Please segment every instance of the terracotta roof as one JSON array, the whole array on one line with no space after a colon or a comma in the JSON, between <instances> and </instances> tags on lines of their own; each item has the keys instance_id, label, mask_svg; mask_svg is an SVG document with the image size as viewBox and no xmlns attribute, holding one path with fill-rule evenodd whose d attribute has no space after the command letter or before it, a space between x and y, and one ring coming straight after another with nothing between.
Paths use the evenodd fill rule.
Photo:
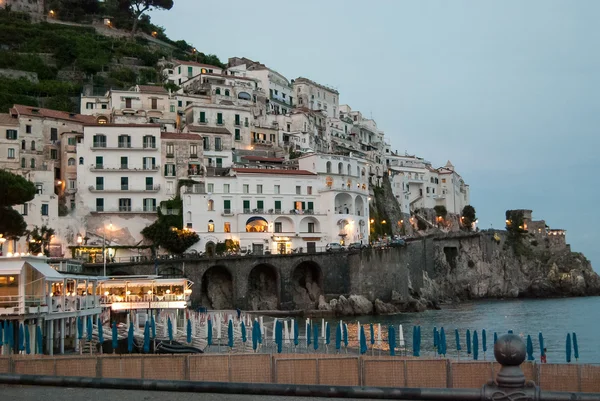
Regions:
<instances>
[{"instance_id":1,"label":"terracotta roof","mask_svg":"<svg viewBox=\"0 0 600 401\"><path fill-rule=\"evenodd\" d=\"M286 159L282 158L262 157L263 156L242 156L243 159L250 161L257 161L266 162L281 163Z\"/></svg>"},{"instance_id":2,"label":"terracotta roof","mask_svg":"<svg viewBox=\"0 0 600 401\"><path fill-rule=\"evenodd\" d=\"M15 105L11 110L11 114L17 114L20 116L30 116L37 117L58 119L82 123L96 123L96 117L54 110L36 107L20 105Z\"/></svg>"},{"instance_id":3,"label":"terracotta roof","mask_svg":"<svg viewBox=\"0 0 600 401\"><path fill-rule=\"evenodd\" d=\"M197 140L199 141L203 139L200 135L187 133L186 133L164 132L162 133L161 134L161 139L182 140Z\"/></svg>"},{"instance_id":4,"label":"terracotta roof","mask_svg":"<svg viewBox=\"0 0 600 401\"><path fill-rule=\"evenodd\" d=\"M234 168L233 170L238 173L259 174L287 175L307 175L314 176L317 174L306 170L296 170L274 169L250 168Z\"/></svg>"},{"instance_id":5,"label":"terracotta roof","mask_svg":"<svg viewBox=\"0 0 600 401\"><path fill-rule=\"evenodd\" d=\"M180 65L187 65L203 67L214 68L222 70L223 68L217 66L199 63L198 62L190 61L174 60L175 66Z\"/></svg>"},{"instance_id":6,"label":"terracotta roof","mask_svg":"<svg viewBox=\"0 0 600 401\"><path fill-rule=\"evenodd\" d=\"M188 130L192 132L203 133L227 134L231 135L231 133L227 128L223 127L214 127L204 126L192 125L188 125Z\"/></svg>"},{"instance_id":7,"label":"terracotta roof","mask_svg":"<svg viewBox=\"0 0 600 401\"><path fill-rule=\"evenodd\" d=\"M159 94L168 94L168 92L165 88L161 86L151 85L139 85L137 86L138 88L140 93Z\"/></svg>"},{"instance_id":8,"label":"terracotta roof","mask_svg":"<svg viewBox=\"0 0 600 401\"><path fill-rule=\"evenodd\" d=\"M0 114L0 125L9 126L17 126L19 125L19 121L15 118L10 115L10 114L9 114L4 113Z\"/></svg>"}]
</instances>

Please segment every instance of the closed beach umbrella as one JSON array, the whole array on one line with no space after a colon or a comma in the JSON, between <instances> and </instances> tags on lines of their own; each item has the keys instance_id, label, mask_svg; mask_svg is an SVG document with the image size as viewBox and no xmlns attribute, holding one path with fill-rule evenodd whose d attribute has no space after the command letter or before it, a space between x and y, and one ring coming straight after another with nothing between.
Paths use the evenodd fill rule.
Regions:
<instances>
[{"instance_id":1,"label":"closed beach umbrella","mask_svg":"<svg viewBox=\"0 0 600 401\"><path fill-rule=\"evenodd\" d=\"M188 343L191 343L192 341L192 327L191 320L192 319L188 318L187 323L187 337L186 339Z\"/></svg>"},{"instance_id":2,"label":"closed beach umbrella","mask_svg":"<svg viewBox=\"0 0 600 401\"><path fill-rule=\"evenodd\" d=\"M494 337L493 341L494 345L497 343L498 337L496 332L494 332Z\"/></svg>"},{"instance_id":3,"label":"closed beach umbrella","mask_svg":"<svg viewBox=\"0 0 600 401\"><path fill-rule=\"evenodd\" d=\"M14 350L15 346L14 337L14 329L13 324L10 320L7 325L8 329L8 343L9 349Z\"/></svg>"},{"instance_id":4,"label":"closed beach umbrella","mask_svg":"<svg viewBox=\"0 0 600 401\"><path fill-rule=\"evenodd\" d=\"M413 356L417 357L417 346L418 348L417 339L417 326L413 326Z\"/></svg>"},{"instance_id":5,"label":"closed beach umbrella","mask_svg":"<svg viewBox=\"0 0 600 401\"><path fill-rule=\"evenodd\" d=\"M228 346L233 349L234 341L233 324L232 320L229 320L228 327Z\"/></svg>"},{"instance_id":6,"label":"closed beach umbrella","mask_svg":"<svg viewBox=\"0 0 600 401\"><path fill-rule=\"evenodd\" d=\"M403 330L403 326L401 325L399 325L398 338L398 344L401 349L404 349L405 345L405 342Z\"/></svg>"},{"instance_id":7,"label":"closed beach umbrella","mask_svg":"<svg viewBox=\"0 0 600 401\"><path fill-rule=\"evenodd\" d=\"M433 332L433 348L436 349L438 348L439 344L439 334L437 328L438 327L434 327Z\"/></svg>"},{"instance_id":8,"label":"closed beach umbrella","mask_svg":"<svg viewBox=\"0 0 600 401\"><path fill-rule=\"evenodd\" d=\"M212 336L213 332L212 325L212 320L209 318L207 321L207 342L208 346L211 346L212 344ZM254 334L253 332L253 336L254 338Z\"/></svg>"},{"instance_id":9,"label":"closed beach umbrella","mask_svg":"<svg viewBox=\"0 0 600 401\"><path fill-rule=\"evenodd\" d=\"M421 327L419 326L417 326L417 351L416 356L419 357L420 357L421 343Z\"/></svg>"},{"instance_id":10,"label":"closed beach umbrella","mask_svg":"<svg viewBox=\"0 0 600 401\"><path fill-rule=\"evenodd\" d=\"M395 356L396 340L395 330L393 326L389 326L388 331L388 341L389 345L390 353L391 356Z\"/></svg>"},{"instance_id":11,"label":"closed beach umbrella","mask_svg":"<svg viewBox=\"0 0 600 401\"><path fill-rule=\"evenodd\" d=\"M98 318L98 337L101 348L102 350L102 345L104 341L103 330L103 328L102 323L100 318Z\"/></svg>"},{"instance_id":12,"label":"closed beach umbrella","mask_svg":"<svg viewBox=\"0 0 600 401\"><path fill-rule=\"evenodd\" d=\"M474 331L473 336L473 358L474 360L478 360L479 344L477 331Z\"/></svg>"},{"instance_id":13,"label":"closed beach umbrella","mask_svg":"<svg viewBox=\"0 0 600 401\"><path fill-rule=\"evenodd\" d=\"M116 350L118 347L118 337L117 326L116 322L113 322L112 327L112 343L113 353L117 351Z\"/></svg>"},{"instance_id":14,"label":"closed beach umbrella","mask_svg":"<svg viewBox=\"0 0 600 401\"><path fill-rule=\"evenodd\" d=\"M527 360L530 361L536 360L535 359L533 355L534 350L533 349L533 345L532 340L530 335L528 335L527 338L526 344Z\"/></svg>"},{"instance_id":15,"label":"closed beach umbrella","mask_svg":"<svg viewBox=\"0 0 600 401\"><path fill-rule=\"evenodd\" d=\"M19 351L23 351L25 350L24 331L23 324L21 323L19 324L18 337L18 349Z\"/></svg>"},{"instance_id":16,"label":"closed beach umbrella","mask_svg":"<svg viewBox=\"0 0 600 401\"><path fill-rule=\"evenodd\" d=\"M247 342L247 337L246 326L243 320L241 323L241 330L242 342L245 343Z\"/></svg>"},{"instance_id":17,"label":"closed beach umbrella","mask_svg":"<svg viewBox=\"0 0 600 401\"><path fill-rule=\"evenodd\" d=\"M544 347L544 340L543 336L541 332L540 331L538 337L539 341L540 351L540 356L545 356Z\"/></svg>"},{"instance_id":18,"label":"closed beach umbrella","mask_svg":"<svg viewBox=\"0 0 600 401\"><path fill-rule=\"evenodd\" d=\"M128 351L130 354L133 350L134 338L134 329L133 322L131 322L128 331L128 339L127 337L128 344Z\"/></svg>"},{"instance_id":19,"label":"closed beach umbrella","mask_svg":"<svg viewBox=\"0 0 600 401\"><path fill-rule=\"evenodd\" d=\"M25 330L25 350L27 355L31 354L30 334L29 330L30 329L26 327Z\"/></svg>"},{"instance_id":20,"label":"closed beach umbrella","mask_svg":"<svg viewBox=\"0 0 600 401\"><path fill-rule=\"evenodd\" d=\"M336 330L335 347L338 352L341 348L342 336L342 329L341 324L337 324L336 326Z\"/></svg>"},{"instance_id":21,"label":"closed beach umbrella","mask_svg":"<svg viewBox=\"0 0 600 401\"><path fill-rule=\"evenodd\" d=\"M93 338L93 334L92 336L93 330L93 323L91 317L88 317L87 322L87 340L91 342Z\"/></svg>"},{"instance_id":22,"label":"closed beach umbrella","mask_svg":"<svg viewBox=\"0 0 600 401\"><path fill-rule=\"evenodd\" d=\"M328 345L330 344L330 327L328 322L327 321L325 328L325 344Z\"/></svg>"},{"instance_id":23,"label":"closed beach umbrella","mask_svg":"<svg viewBox=\"0 0 600 401\"><path fill-rule=\"evenodd\" d=\"M257 334L258 322L256 321L254 321L252 328L252 346L254 351L256 351L258 346L258 332Z\"/></svg>"},{"instance_id":24,"label":"closed beach umbrella","mask_svg":"<svg viewBox=\"0 0 600 401\"><path fill-rule=\"evenodd\" d=\"M296 346L298 346L299 342L299 332L298 323L297 319L294 319L294 339L293 339L295 347Z\"/></svg>"},{"instance_id":25,"label":"closed beach umbrella","mask_svg":"<svg viewBox=\"0 0 600 401\"><path fill-rule=\"evenodd\" d=\"M4 331L4 322L0 321L0 347L2 346L4 342L3 343Z\"/></svg>"},{"instance_id":26,"label":"closed beach umbrella","mask_svg":"<svg viewBox=\"0 0 600 401\"><path fill-rule=\"evenodd\" d=\"M471 346L471 334L469 329L467 329L466 334L466 340L467 350L467 354L470 355L472 351Z\"/></svg>"},{"instance_id":27,"label":"closed beach umbrella","mask_svg":"<svg viewBox=\"0 0 600 401\"><path fill-rule=\"evenodd\" d=\"M347 324L344 324L343 329L343 337L344 345L347 349L348 345L348 329Z\"/></svg>"},{"instance_id":28,"label":"closed beach umbrella","mask_svg":"<svg viewBox=\"0 0 600 401\"><path fill-rule=\"evenodd\" d=\"M36 335L37 349L37 353L39 354L43 354L43 336L41 328L38 324L36 327Z\"/></svg>"},{"instance_id":29,"label":"closed beach umbrella","mask_svg":"<svg viewBox=\"0 0 600 401\"><path fill-rule=\"evenodd\" d=\"M487 340L486 331L484 328L482 331L482 350L484 354L484 360L485 358L485 354L487 350Z\"/></svg>"},{"instance_id":30,"label":"closed beach umbrella","mask_svg":"<svg viewBox=\"0 0 600 401\"><path fill-rule=\"evenodd\" d=\"M361 325L360 332L361 337L360 340L360 352L361 354L365 354L367 351L367 345L366 338L363 325L362 327ZM371 327L372 329L372 324ZM373 340L373 335L372 338Z\"/></svg>"},{"instance_id":31,"label":"closed beach umbrella","mask_svg":"<svg viewBox=\"0 0 600 401\"><path fill-rule=\"evenodd\" d=\"M277 352L280 353L282 352L283 340L283 324L279 319L276 323L276 334ZM318 328L315 326L316 331L318 332Z\"/></svg>"},{"instance_id":32,"label":"closed beach umbrella","mask_svg":"<svg viewBox=\"0 0 600 401\"><path fill-rule=\"evenodd\" d=\"M257 338L258 344L262 344L262 327L260 322L262 321L262 316L261 319L258 323L257 321Z\"/></svg>"},{"instance_id":33,"label":"closed beach umbrella","mask_svg":"<svg viewBox=\"0 0 600 401\"><path fill-rule=\"evenodd\" d=\"M169 316L167 322L167 326L169 341L173 341L173 328L172 323L170 318Z\"/></svg>"},{"instance_id":34,"label":"closed beach umbrella","mask_svg":"<svg viewBox=\"0 0 600 401\"><path fill-rule=\"evenodd\" d=\"M446 347L447 347L445 331L443 327L441 327L440 332L440 343L439 347L441 348L441 351L439 351L440 354L445 356L446 354Z\"/></svg>"},{"instance_id":35,"label":"closed beach umbrella","mask_svg":"<svg viewBox=\"0 0 600 401\"><path fill-rule=\"evenodd\" d=\"M567 334L566 343L566 362L569 363L571 362L571 350L572 352L571 345L571 335L569 334Z\"/></svg>"},{"instance_id":36,"label":"closed beach umbrella","mask_svg":"<svg viewBox=\"0 0 600 401\"><path fill-rule=\"evenodd\" d=\"M311 343L312 339L312 335L311 324L309 323L307 323L306 328L306 338L307 350Z\"/></svg>"},{"instance_id":37,"label":"closed beach umbrella","mask_svg":"<svg viewBox=\"0 0 600 401\"><path fill-rule=\"evenodd\" d=\"M370 342L372 346L373 346L375 342L374 327L372 322L370 325Z\"/></svg>"},{"instance_id":38,"label":"closed beach umbrella","mask_svg":"<svg viewBox=\"0 0 600 401\"><path fill-rule=\"evenodd\" d=\"M455 335L456 349L458 352L462 349L461 346L460 341L460 337L458 329L455 329Z\"/></svg>"},{"instance_id":39,"label":"closed beach umbrella","mask_svg":"<svg viewBox=\"0 0 600 401\"><path fill-rule=\"evenodd\" d=\"M156 323L154 317L154 315L151 315L150 323L151 327L151 331L152 339L155 339L156 337Z\"/></svg>"},{"instance_id":40,"label":"closed beach umbrella","mask_svg":"<svg viewBox=\"0 0 600 401\"><path fill-rule=\"evenodd\" d=\"M79 340L83 339L84 331L83 326L83 322L81 317L78 317L77 320L78 338Z\"/></svg>"},{"instance_id":41,"label":"closed beach umbrella","mask_svg":"<svg viewBox=\"0 0 600 401\"><path fill-rule=\"evenodd\" d=\"M313 345L315 352L318 348L319 344L319 334L318 325L316 324L314 324L313 329Z\"/></svg>"},{"instance_id":42,"label":"closed beach umbrella","mask_svg":"<svg viewBox=\"0 0 600 401\"><path fill-rule=\"evenodd\" d=\"M579 355L578 345L576 333L572 333L573 351L574 358L575 358L577 362Z\"/></svg>"},{"instance_id":43,"label":"closed beach umbrella","mask_svg":"<svg viewBox=\"0 0 600 401\"><path fill-rule=\"evenodd\" d=\"M150 326L148 321L146 321L144 329L143 348L143 352L145 353L149 353L150 349Z\"/></svg>"}]
</instances>

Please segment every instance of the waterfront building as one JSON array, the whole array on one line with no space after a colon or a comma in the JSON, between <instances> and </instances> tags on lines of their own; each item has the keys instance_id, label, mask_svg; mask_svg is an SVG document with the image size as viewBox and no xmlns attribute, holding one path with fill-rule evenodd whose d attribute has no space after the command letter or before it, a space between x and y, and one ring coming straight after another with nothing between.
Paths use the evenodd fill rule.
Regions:
<instances>
[{"instance_id":1,"label":"waterfront building","mask_svg":"<svg viewBox=\"0 0 600 401\"><path fill-rule=\"evenodd\" d=\"M302 108L302 107L317 111L321 111L327 116L331 118L337 118L339 109L339 92L335 89L319 84L307 78L300 77L292 81L293 89L297 99L297 106Z\"/></svg>"},{"instance_id":2,"label":"waterfront building","mask_svg":"<svg viewBox=\"0 0 600 401\"><path fill-rule=\"evenodd\" d=\"M211 74L222 75L223 69L217 66L190 61L173 60L172 64L163 69L163 74L166 78L166 82L180 86L187 81L201 74Z\"/></svg>"}]
</instances>

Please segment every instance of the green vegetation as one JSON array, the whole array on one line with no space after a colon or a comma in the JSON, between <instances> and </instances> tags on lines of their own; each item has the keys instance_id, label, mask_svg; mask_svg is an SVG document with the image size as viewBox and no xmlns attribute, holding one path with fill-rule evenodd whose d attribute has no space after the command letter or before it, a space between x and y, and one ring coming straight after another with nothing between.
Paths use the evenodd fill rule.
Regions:
<instances>
[{"instance_id":1,"label":"green vegetation","mask_svg":"<svg viewBox=\"0 0 600 401\"><path fill-rule=\"evenodd\" d=\"M447 211L446 207L442 205L437 205L433 207L436 213L436 216L441 217L444 219L446 218L448 212Z\"/></svg>"},{"instance_id":2,"label":"green vegetation","mask_svg":"<svg viewBox=\"0 0 600 401\"><path fill-rule=\"evenodd\" d=\"M36 190L34 184L22 177L11 173L5 170L0 170L0 214L2 217L0 220L0 233L6 238L17 238L25 234L27 226L21 214L12 208L12 206L22 204L30 201L34 198Z\"/></svg>"},{"instance_id":3,"label":"green vegetation","mask_svg":"<svg viewBox=\"0 0 600 401\"><path fill-rule=\"evenodd\" d=\"M42 253L46 256L49 256L49 250L48 246L51 240L55 233L55 230L44 225L40 228L36 225L33 230L29 231L27 235L28 246L29 252L35 255Z\"/></svg>"},{"instance_id":4,"label":"green vegetation","mask_svg":"<svg viewBox=\"0 0 600 401\"><path fill-rule=\"evenodd\" d=\"M461 218L464 231L471 231L473 224L477 221L476 212L476 211L474 207L470 205L466 205L463 209L461 214L462 214Z\"/></svg>"},{"instance_id":5,"label":"green vegetation","mask_svg":"<svg viewBox=\"0 0 600 401\"><path fill-rule=\"evenodd\" d=\"M524 220L523 211L519 210L506 210L506 228L507 234L506 247L511 247L516 256L531 256L532 250L526 243L525 238L528 231L524 227ZM537 246L537 242L534 246Z\"/></svg>"}]
</instances>

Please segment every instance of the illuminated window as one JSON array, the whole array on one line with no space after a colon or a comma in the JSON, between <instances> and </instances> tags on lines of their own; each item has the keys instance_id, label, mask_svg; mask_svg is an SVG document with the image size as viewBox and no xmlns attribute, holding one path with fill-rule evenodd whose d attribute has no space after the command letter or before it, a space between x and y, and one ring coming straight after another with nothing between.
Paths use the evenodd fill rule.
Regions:
<instances>
[{"instance_id":1,"label":"illuminated window","mask_svg":"<svg viewBox=\"0 0 600 401\"><path fill-rule=\"evenodd\" d=\"M208 225L208 232L214 232L214 226L215 228L213 220L209 220Z\"/></svg>"},{"instance_id":2,"label":"illuminated window","mask_svg":"<svg viewBox=\"0 0 600 401\"><path fill-rule=\"evenodd\" d=\"M224 225L224 232L226 233L230 233L231 231L231 229L230 222L225 222Z\"/></svg>"}]
</instances>

